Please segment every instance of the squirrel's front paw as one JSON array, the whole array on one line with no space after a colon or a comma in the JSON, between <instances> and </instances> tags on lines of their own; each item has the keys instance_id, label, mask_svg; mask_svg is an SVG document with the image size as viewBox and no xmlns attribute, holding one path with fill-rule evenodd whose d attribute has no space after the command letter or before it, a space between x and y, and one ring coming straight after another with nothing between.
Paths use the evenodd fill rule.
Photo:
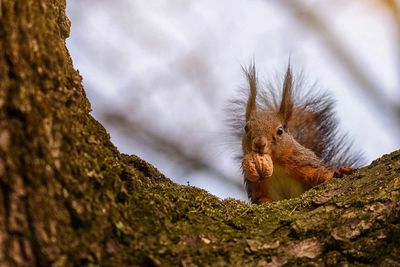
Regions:
<instances>
[{"instance_id":1,"label":"squirrel's front paw","mask_svg":"<svg viewBox=\"0 0 400 267\"><path fill-rule=\"evenodd\" d=\"M246 154L243 159L242 165L245 178L249 181L254 182L259 180L263 178L266 178L271 176L273 172L273 165L271 157L267 154L260 154L253 152Z\"/></svg>"},{"instance_id":2,"label":"squirrel's front paw","mask_svg":"<svg viewBox=\"0 0 400 267\"><path fill-rule=\"evenodd\" d=\"M352 174L356 172L358 170L350 166L340 166L342 167L338 167L340 168L334 172L334 177L336 178L340 178L346 175Z\"/></svg>"}]
</instances>

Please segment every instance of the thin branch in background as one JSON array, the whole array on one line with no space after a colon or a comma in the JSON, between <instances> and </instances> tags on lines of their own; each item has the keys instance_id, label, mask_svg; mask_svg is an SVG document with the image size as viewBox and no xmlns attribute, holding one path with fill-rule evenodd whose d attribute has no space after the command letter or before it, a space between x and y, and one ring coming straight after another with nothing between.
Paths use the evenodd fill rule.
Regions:
<instances>
[{"instance_id":1,"label":"thin branch in background","mask_svg":"<svg viewBox=\"0 0 400 267\"><path fill-rule=\"evenodd\" d=\"M230 184L241 191L244 189L243 184L240 182L232 179L216 168L211 165L199 155L189 153L182 145L168 139L167 137L148 129L145 125L137 121L132 121L127 118L125 114L123 114L105 109L107 111L101 115L104 118L101 120L105 121L113 127L120 130L121 133L131 138L133 138L138 142L144 145L152 150L164 155L173 160L181 164L180 168L190 170L191 172L198 171L206 171L215 176L221 181L225 183Z\"/></svg>"},{"instance_id":2,"label":"thin branch in background","mask_svg":"<svg viewBox=\"0 0 400 267\"><path fill-rule=\"evenodd\" d=\"M300 23L304 25L306 29L310 29L318 35L327 49L338 61L350 75L353 80L359 85L358 87L368 96L372 103L376 106L378 110L385 112L388 118L394 118L391 120L398 130L400 129L400 107L397 102L384 97L379 86L375 83L371 77L360 64L358 64L352 54L345 48L346 46L341 40L340 36L334 33L334 32L325 20L315 12L308 8L298 0L280 0L273 3L278 3L291 12Z\"/></svg>"}]
</instances>

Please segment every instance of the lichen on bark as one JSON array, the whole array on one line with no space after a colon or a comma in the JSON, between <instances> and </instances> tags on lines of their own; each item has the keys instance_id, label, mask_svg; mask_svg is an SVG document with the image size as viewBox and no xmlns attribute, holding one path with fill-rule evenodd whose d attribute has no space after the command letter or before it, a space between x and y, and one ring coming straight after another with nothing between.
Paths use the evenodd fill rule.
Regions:
<instances>
[{"instance_id":1,"label":"lichen on bark","mask_svg":"<svg viewBox=\"0 0 400 267\"><path fill-rule=\"evenodd\" d=\"M65 15L65 0L42 0L4 1L0 3L0 219L0 266L95 266L194 266L241 266L318 265L395 265L400 261L398 241L400 237L400 151L385 156L351 176L334 180L312 189L298 198L262 205L255 205L232 199L221 200L203 190L190 186L176 185L149 164L137 157L122 154L113 146L106 131L90 114L90 106L82 86L80 74L74 69L64 41L69 34L69 21Z\"/></svg>"}]
</instances>

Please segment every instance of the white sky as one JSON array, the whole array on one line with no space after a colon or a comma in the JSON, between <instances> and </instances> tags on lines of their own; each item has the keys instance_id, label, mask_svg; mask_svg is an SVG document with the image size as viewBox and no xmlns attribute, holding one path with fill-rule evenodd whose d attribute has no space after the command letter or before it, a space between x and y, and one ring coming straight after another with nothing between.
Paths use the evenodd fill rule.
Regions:
<instances>
[{"instance_id":1,"label":"white sky","mask_svg":"<svg viewBox=\"0 0 400 267\"><path fill-rule=\"evenodd\" d=\"M101 113L104 108L111 107L126 111L128 116L138 116L148 123L149 127L176 138L193 150L201 150L213 165L237 181L242 179L236 162L230 159L232 144L227 144L226 134L221 126L224 118L223 106L244 82L239 65L248 63L255 57L260 77L267 79L277 73L283 73L289 57L295 70L305 72L310 80L315 80L335 96L342 128L354 138L356 146L363 150L368 161L399 148L400 142L395 130L388 118L373 107L343 67L322 45L317 35L300 26L292 14L273 1L245 0L160 1L154 0L89 1L69 1L67 8L72 24L71 37L66 41L75 66L83 75L85 88L92 103L95 115ZM394 35L392 23L384 9L365 4L366 1L304 1L313 9L318 9L356 59L369 73L379 86L381 93L395 100L400 100L398 66L395 59L399 48ZM182 183L189 181L191 185L202 187L222 198L231 197L246 199L243 191L239 191L230 185L217 181L206 172L183 172L166 158L128 138L106 124L114 142L122 152L138 155L152 163L168 176ZM136 105L136 99L141 99L141 105Z\"/></svg>"}]
</instances>

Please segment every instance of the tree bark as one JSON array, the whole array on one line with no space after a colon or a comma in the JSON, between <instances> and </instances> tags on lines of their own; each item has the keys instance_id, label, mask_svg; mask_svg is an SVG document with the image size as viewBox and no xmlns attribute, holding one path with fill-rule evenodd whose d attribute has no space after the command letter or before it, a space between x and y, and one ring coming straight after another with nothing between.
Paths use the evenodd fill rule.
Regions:
<instances>
[{"instance_id":1,"label":"tree bark","mask_svg":"<svg viewBox=\"0 0 400 267\"><path fill-rule=\"evenodd\" d=\"M65 13L65 0L26 0L22 1L0 0L0 253L0 266L148 266L248 266L314 265L323 266L354 265L375 265L400 266L400 151L385 156L351 176L331 181L309 191L299 198L262 205L254 205L231 199L221 200L196 187L176 185L157 171L154 167L135 156L122 155L113 145L106 131L90 114L90 106L82 86L80 74L74 69L65 44L70 25Z\"/></svg>"}]
</instances>

